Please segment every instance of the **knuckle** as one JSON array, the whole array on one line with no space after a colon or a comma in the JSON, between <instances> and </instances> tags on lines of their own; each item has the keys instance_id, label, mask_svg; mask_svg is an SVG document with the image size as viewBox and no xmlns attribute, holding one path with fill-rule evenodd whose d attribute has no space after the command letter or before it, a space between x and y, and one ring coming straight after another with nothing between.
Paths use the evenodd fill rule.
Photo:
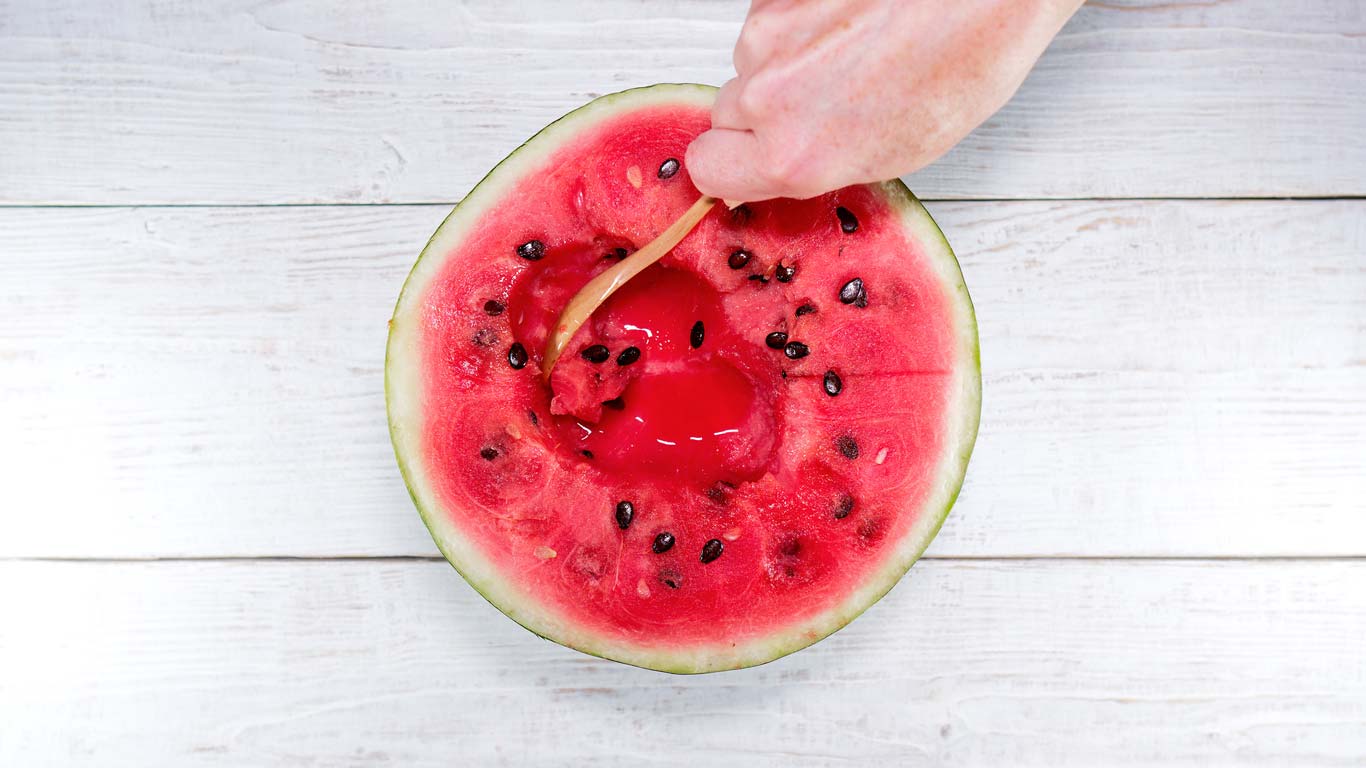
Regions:
<instances>
[{"instance_id":1,"label":"knuckle","mask_svg":"<svg viewBox=\"0 0 1366 768\"><path fill-rule=\"evenodd\" d=\"M799 198L813 197L827 191L825 187L827 174L821 153L815 150L808 138L795 131L770 137L770 141L763 145L763 151L761 177L765 184L786 197Z\"/></svg>"},{"instance_id":2,"label":"knuckle","mask_svg":"<svg viewBox=\"0 0 1366 768\"><path fill-rule=\"evenodd\" d=\"M742 75L747 74L757 68L763 60L763 54L756 41L751 36L743 35L738 39L732 55L732 61L737 73Z\"/></svg>"},{"instance_id":3,"label":"knuckle","mask_svg":"<svg viewBox=\"0 0 1366 768\"><path fill-rule=\"evenodd\" d=\"M737 97L737 107L747 118L757 121L767 118L771 119L782 113L784 105L783 98L786 88L778 78L768 73L760 73L746 80Z\"/></svg>"},{"instance_id":4,"label":"knuckle","mask_svg":"<svg viewBox=\"0 0 1366 768\"><path fill-rule=\"evenodd\" d=\"M762 180L769 186L786 189L798 182L804 172L802 156L804 154L789 142L778 140L766 143L762 149L758 171Z\"/></svg>"},{"instance_id":5,"label":"knuckle","mask_svg":"<svg viewBox=\"0 0 1366 768\"><path fill-rule=\"evenodd\" d=\"M737 47L744 46L746 50L761 58L766 57L768 52L772 49L772 36L769 21L762 13L751 13L746 19L742 26L738 39Z\"/></svg>"}]
</instances>

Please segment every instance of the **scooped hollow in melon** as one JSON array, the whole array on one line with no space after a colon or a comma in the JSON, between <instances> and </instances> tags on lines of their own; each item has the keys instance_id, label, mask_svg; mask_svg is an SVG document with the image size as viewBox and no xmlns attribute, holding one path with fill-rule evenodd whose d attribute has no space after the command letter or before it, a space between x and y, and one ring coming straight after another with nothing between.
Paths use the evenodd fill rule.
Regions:
<instances>
[{"instance_id":1,"label":"scooped hollow in melon","mask_svg":"<svg viewBox=\"0 0 1366 768\"><path fill-rule=\"evenodd\" d=\"M662 84L601 97L549 126L504 160L453 211L426 246L402 291L391 324L385 377L391 434L405 481L436 543L456 569L496 607L535 633L588 653L668 672L701 672L757 665L807 646L843 626L890 589L928 545L958 494L975 437L981 400L976 325L958 264L932 219L900 181L852 187L806 201L779 200L713 209L673 251L614 295L574 337L548 384L538 373L547 332L565 301L593 276L660 233L699 196L682 161L690 140L708 127L714 88Z\"/></svg>"}]
</instances>

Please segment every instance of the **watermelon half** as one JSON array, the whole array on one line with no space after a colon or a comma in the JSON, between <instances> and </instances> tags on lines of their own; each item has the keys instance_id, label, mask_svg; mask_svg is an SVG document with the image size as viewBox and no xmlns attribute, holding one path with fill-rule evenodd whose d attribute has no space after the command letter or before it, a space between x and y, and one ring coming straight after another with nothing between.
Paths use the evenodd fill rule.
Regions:
<instances>
[{"instance_id":1,"label":"watermelon half","mask_svg":"<svg viewBox=\"0 0 1366 768\"><path fill-rule=\"evenodd\" d=\"M713 87L662 84L601 97L550 125L506 158L458 204L430 240L405 283L391 322L385 368L391 438L408 488L439 549L470 584L505 614L536 634L590 654L663 671L689 673L755 666L804 647L844 626L889 590L924 550L945 518L961 486L979 421L980 376L975 315L955 256L931 217L900 181L847 188L807 201L779 200L713 210L669 255L614 295L575 336L549 383L538 370L548 328L567 299L593 275L652 239L699 197L683 163L690 140L708 128Z\"/></svg>"}]
</instances>

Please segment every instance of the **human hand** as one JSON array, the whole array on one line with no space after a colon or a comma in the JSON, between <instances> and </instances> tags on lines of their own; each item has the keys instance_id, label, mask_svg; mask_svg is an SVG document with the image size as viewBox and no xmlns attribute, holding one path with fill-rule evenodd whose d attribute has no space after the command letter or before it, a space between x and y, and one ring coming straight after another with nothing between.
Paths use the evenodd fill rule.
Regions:
<instances>
[{"instance_id":1,"label":"human hand","mask_svg":"<svg viewBox=\"0 0 1366 768\"><path fill-rule=\"evenodd\" d=\"M809 198L850 184L880 181L915 171L937 159L1008 101L1062 25L1082 3L1077 0L754 0L733 54L737 76L721 88L712 111L712 129L699 136L688 149L686 161L693 182L702 193L731 201L751 201L778 197Z\"/></svg>"}]
</instances>

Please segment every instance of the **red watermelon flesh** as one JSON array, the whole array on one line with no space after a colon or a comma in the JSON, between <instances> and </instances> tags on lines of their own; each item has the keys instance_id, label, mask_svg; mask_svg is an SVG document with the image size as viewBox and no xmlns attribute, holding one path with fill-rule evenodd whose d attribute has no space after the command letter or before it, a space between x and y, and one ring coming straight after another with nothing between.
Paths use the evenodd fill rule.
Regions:
<instances>
[{"instance_id":1,"label":"red watermelon flesh","mask_svg":"<svg viewBox=\"0 0 1366 768\"><path fill-rule=\"evenodd\" d=\"M613 296L572 341L548 384L538 370L548 329L569 297L594 275L657 235L699 197L682 162L690 140L708 127L711 90L700 86L659 86L607 96L553 124L497 168L452 214L433 238L404 289L392 325L387 373L391 428L402 468L420 510L447 558L494 604L533 631L584 651L643 666L690 673L761 663L815 641L847 622L890 588L930 541L957 493L974 436L980 399L975 323L957 264L929 217L899 182L848 188L808 201L777 200L712 211L672 252Z\"/></svg>"}]
</instances>

